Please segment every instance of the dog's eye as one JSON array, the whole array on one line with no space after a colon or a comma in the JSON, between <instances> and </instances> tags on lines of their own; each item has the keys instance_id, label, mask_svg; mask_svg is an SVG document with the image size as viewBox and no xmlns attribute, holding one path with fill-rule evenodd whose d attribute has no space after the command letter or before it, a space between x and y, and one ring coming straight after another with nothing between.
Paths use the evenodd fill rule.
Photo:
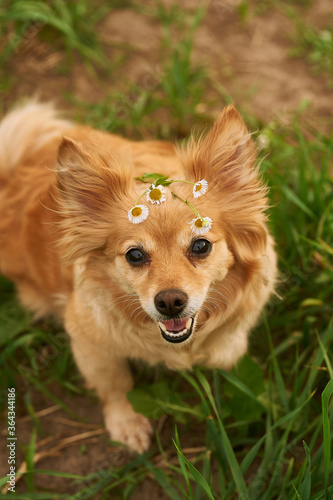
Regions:
<instances>
[{"instance_id":1,"label":"dog's eye","mask_svg":"<svg viewBox=\"0 0 333 500\"><path fill-rule=\"evenodd\" d=\"M207 255L210 252L212 244L207 240L205 239L198 239L193 243L191 251L192 255L199 256L199 257Z\"/></svg>"},{"instance_id":2,"label":"dog's eye","mask_svg":"<svg viewBox=\"0 0 333 500\"><path fill-rule=\"evenodd\" d=\"M126 258L129 263L134 266L138 266L142 265L148 261L148 259L144 253L138 248L133 248L129 250L128 250L126 254Z\"/></svg>"}]
</instances>

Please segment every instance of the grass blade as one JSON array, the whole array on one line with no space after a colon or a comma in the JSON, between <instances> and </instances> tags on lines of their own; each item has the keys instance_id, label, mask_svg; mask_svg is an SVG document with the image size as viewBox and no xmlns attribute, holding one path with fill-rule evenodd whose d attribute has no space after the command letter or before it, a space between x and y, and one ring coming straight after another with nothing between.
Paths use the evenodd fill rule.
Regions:
<instances>
[{"instance_id":1,"label":"grass blade","mask_svg":"<svg viewBox=\"0 0 333 500\"><path fill-rule=\"evenodd\" d=\"M182 498L171 484L169 479L166 473L162 470L158 468L153 466L150 462L147 461L146 464L147 468L154 477L157 482L161 487L163 491L164 492L173 500L182 500Z\"/></svg>"},{"instance_id":2,"label":"grass blade","mask_svg":"<svg viewBox=\"0 0 333 500\"><path fill-rule=\"evenodd\" d=\"M192 491L188 473L187 470L186 465L185 465L187 461L185 457L181 451L181 449L179 437L177 427L175 427L175 437L174 444L176 448L179 462L188 490L190 500L194 500L193 493Z\"/></svg>"},{"instance_id":3,"label":"grass blade","mask_svg":"<svg viewBox=\"0 0 333 500\"><path fill-rule=\"evenodd\" d=\"M294 192L289 189L289 187L282 183L281 187L286 197L293 203L297 206L306 214L314 220L316 218L314 213L304 204Z\"/></svg>"},{"instance_id":4,"label":"grass blade","mask_svg":"<svg viewBox=\"0 0 333 500\"><path fill-rule=\"evenodd\" d=\"M325 499L328 500L329 498L329 494L328 489L329 485L331 454L331 446L330 423L328 411L329 401L333 393L333 379L331 379L326 386L322 393L322 419L323 429L324 451L324 477L325 495Z\"/></svg>"},{"instance_id":5,"label":"grass blade","mask_svg":"<svg viewBox=\"0 0 333 500\"><path fill-rule=\"evenodd\" d=\"M243 475L238 462L223 424L218 412L212 392L207 380L197 368L196 373L198 378L201 384L207 395L209 401L217 417L218 424L220 431L221 437L227 458L234 481L239 494L242 500L250 500L248 492L247 487L244 480Z\"/></svg>"},{"instance_id":6,"label":"grass blade","mask_svg":"<svg viewBox=\"0 0 333 500\"><path fill-rule=\"evenodd\" d=\"M306 455L308 464L305 472L305 476L303 481L302 484L299 489L299 493L302 499L303 500L310 500L311 490L311 458L310 451L305 441L303 441L303 445L305 450Z\"/></svg>"},{"instance_id":7,"label":"grass blade","mask_svg":"<svg viewBox=\"0 0 333 500\"><path fill-rule=\"evenodd\" d=\"M272 340L271 334L268 323L266 318L265 320L266 330L273 363L273 367L277 385L279 391L280 399L286 413L288 413L290 408L289 407L286 388L281 373L275 352Z\"/></svg>"},{"instance_id":8,"label":"grass blade","mask_svg":"<svg viewBox=\"0 0 333 500\"><path fill-rule=\"evenodd\" d=\"M265 408L263 404L256 396L242 381L238 380L235 376L230 373L223 371L225 370L220 370L221 375L228 381L250 398L260 405L261 405L264 410Z\"/></svg>"},{"instance_id":9,"label":"grass blade","mask_svg":"<svg viewBox=\"0 0 333 500\"><path fill-rule=\"evenodd\" d=\"M34 493L34 458L36 446L36 443L37 431L34 427L31 438L25 458L26 462L27 473L26 474L26 480L28 488L29 493Z\"/></svg>"},{"instance_id":10,"label":"grass blade","mask_svg":"<svg viewBox=\"0 0 333 500\"><path fill-rule=\"evenodd\" d=\"M329 357L327 353L327 349L325 349L325 347L317 331L316 332L317 339L325 361L330 378L333 379L333 370Z\"/></svg>"},{"instance_id":11,"label":"grass blade","mask_svg":"<svg viewBox=\"0 0 333 500\"><path fill-rule=\"evenodd\" d=\"M176 428L175 433L176 438L174 442L177 452L180 463L189 491L191 500L194 500L193 493L190 485L189 478L188 473L187 475L186 467L188 468L192 476L196 483L200 485L202 489L210 500L215 500L210 487L205 479L201 474L194 466L191 462L189 462L182 452L180 447L180 443L178 433Z\"/></svg>"},{"instance_id":12,"label":"grass blade","mask_svg":"<svg viewBox=\"0 0 333 500\"><path fill-rule=\"evenodd\" d=\"M268 432L270 432L282 426L295 417L296 417L312 398L315 392L315 390L300 406L281 418L273 424L265 435L259 439L255 445L251 449L244 458L241 464L241 470L244 474L250 466L257 455L260 448L267 437Z\"/></svg>"}]
</instances>

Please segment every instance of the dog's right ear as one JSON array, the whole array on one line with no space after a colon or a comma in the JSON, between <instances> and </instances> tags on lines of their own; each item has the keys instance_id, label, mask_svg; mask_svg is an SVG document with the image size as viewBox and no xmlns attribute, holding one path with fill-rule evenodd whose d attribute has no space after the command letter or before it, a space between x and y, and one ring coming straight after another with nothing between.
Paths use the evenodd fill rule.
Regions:
<instances>
[{"instance_id":1,"label":"dog's right ear","mask_svg":"<svg viewBox=\"0 0 333 500\"><path fill-rule=\"evenodd\" d=\"M129 180L134 176L128 174L128 167L110 153L96 143L92 147L65 137L59 147L58 158L58 194L57 199L61 221L60 225L62 232L61 242L64 247L63 253L66 263L73 263L76 259L93 251L103 248L115 229L114 221L119 219L124 211L123 217L127 217L127 211L118 209L129 204L126 195Z\"/></svg>"},{"instance_id":2,"label":"dog's right ear","mask_svg":"<svg viewBox=\"0 0 333 500\"><path fill-rule=\"evenodd\" d=\"M127 168L115 157L107 151L78 142L70 138L64 137L58 152L57 167L58 187L64 201L68 203L74 210L74 206L83 213L89 212L90 217L95 218L109 206L117 202L121 202L127 190Z\"/></svg>"}]
</instances>

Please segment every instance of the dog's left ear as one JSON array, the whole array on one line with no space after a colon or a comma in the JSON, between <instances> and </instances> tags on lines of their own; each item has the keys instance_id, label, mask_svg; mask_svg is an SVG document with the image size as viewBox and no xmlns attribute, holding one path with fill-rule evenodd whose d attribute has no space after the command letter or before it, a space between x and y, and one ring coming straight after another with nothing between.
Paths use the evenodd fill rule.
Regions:
<instances>
[{"instance_id":1,"label":"dog's left ear","mask_svg":"<svg viewBox=\"0 0 333 500\"><path fill-rule=\"evenodd\" d=\"M220 115L212 128L205 137L198 140L192 138L182 155L185 172L188 179L195 182L205 178L208 182L207 202L210 195L213 204L218 204L219 221L215 221L222 226L234 254L239 261L247 261L258 258L265 250L267 238L266 220L265 211L267 207L266 189L263 185L255 165L256 155L256 148L251 136L242 118L233 106L227 106Z\"/></svg>"},{"instance_id":2,"label":"dog's left ear","mask_svg":"<svg viewBox=\"0 0 333 500\"><path fill-rule=\"evenodd\" d=\"M224 180L231 175L235 178L240 171L246 169L252 169L254 165L256 156L256 149L249 132L242 118L233 105L229 105L224 109L206 136L202 137L198 140L192 136L183 153L182 157L187 177L196 182L203 178L214 183L218 181Z\"/></svg>"}]
</instances>

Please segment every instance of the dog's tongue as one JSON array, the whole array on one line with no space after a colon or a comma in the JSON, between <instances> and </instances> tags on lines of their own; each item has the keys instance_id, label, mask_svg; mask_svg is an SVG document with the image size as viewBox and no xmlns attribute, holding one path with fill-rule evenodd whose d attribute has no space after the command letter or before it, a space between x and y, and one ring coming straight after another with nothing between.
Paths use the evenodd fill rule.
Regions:
<instances>
[{"instance_id":1,"label":"dog's tongue","mask_svg":"<svg viewBox=\"0 0 333 500\"><path fill-rule=\"evenodd\" d=\"M164 321L163 322L163 323L168 331L177 332L178 332L185 329L186 328L186 324L189 319L189 317L185 317L187 318L177 319L172 319Z\"/></svg>"}]
</instances>

